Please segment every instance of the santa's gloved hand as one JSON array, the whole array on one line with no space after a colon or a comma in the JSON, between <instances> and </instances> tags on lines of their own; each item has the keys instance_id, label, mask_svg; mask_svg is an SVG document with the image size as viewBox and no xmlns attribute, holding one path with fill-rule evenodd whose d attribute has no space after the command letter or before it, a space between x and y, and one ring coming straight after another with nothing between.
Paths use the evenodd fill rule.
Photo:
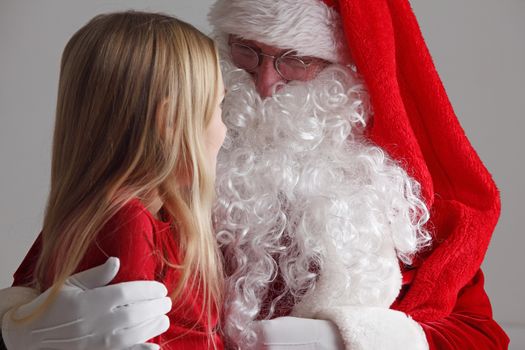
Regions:
<instances>
[{"instance_id":1,"label":"santa's gloved hand","mask_svg":"<svg viewBox=\"0 0 525 350\"><path fill-rule=\"evenodd\" d=\"M169 318L165 315L171 308L171 299L167 296L167 289L163 284L155 281L135 281L106 286L116 275L119 269L120 263L118 258L109 258L104 264L69 277L61 289L57 298L45 311L41 316L28 323L20 323L13 320L12 315L17 319L29 315L47 300L49 289L29 303L8 312L4 315L2 325L2 336L8 350L60 349L65 350L137 350L142 349L146 350L161 349L157 344L145 343L148 339L158 336L169 328Z\"/></svg>"},{"instance_id":2,"label":"santa's gloved hand","mask_svg":"<svg viewBox=\"0 0 525 350\"><path fill-rule=\"evenodd\" d=\"M291 317L282 317L270 320L258 321L255 328L257 335L257 350L305 350L309 349L314 350L339 350L344 349L344 344L338 329L332 321Z\"/></svg>"}]
</instances>

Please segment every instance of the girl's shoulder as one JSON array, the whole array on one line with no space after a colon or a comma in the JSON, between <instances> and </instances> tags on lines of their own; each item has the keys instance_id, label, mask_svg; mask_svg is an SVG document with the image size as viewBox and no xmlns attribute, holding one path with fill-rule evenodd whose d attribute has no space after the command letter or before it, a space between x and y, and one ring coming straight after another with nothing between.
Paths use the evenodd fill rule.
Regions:
<instances>
[{"instance_id":1,"label":"girl's shoulder","mask_svg":"<svg viewBox=\"0 0 525 350\"><path fill-rule=\"evenodd\" d=\"M114 214L111 216L98 233L94 242L96 247L108 253L107 255L114 254L125 255L132 252L136 253L148 251L152 250L157 239L157 229L153 215L146 208L139 199L133 199L128 202Z\"/></svg>"},{"instance_id":2,"label":"girl's shoulder","mask_svg":"<svg viewBox=\"0 0 525 350\"><path fill-rule=\"evenodd\" d=\"M168 222L164 222L154 217L150 212L138 198L134 198L128 202L113 215L107 222L103 231L107 232L124 230L133 232L137 231L148 234L152 234L160 230L168 227L170 223Z\"/></svg>"},{"instance_id":3,"label":"girl's shoulder","mask_svg":"<svg viewBox=\"0 0 525 350\"><path fill-rule=\"evenodd\" d=\"M139 199L133 199L122 207L110 218L99 232L87 251L84 259L80 266L81 270L101 264L110 256L118 257L120 261L120 271L112 283L134 280L156 279L159 263L157 255L158 247L157 227L153 216Z\"/></svg>"},{"instance_id":4,"label":"girl's shoulder","mask_svg":"<svg viewBox=\"0 0 525 350\"><path fill-rule=\"evenodd\" d=\"M113 215L107 222L113 221L120 224L135 223L140 223L152 225L151 214L138 198L133 198L128 202Z\"/></svg>"}]
</instances>

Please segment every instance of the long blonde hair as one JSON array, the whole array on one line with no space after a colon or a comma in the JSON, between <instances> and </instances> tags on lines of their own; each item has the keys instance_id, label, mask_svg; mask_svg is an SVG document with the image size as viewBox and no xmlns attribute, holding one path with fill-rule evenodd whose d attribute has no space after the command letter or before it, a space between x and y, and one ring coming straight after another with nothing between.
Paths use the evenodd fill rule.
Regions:
<instances>
[{"instance_id":1,"label":"long blonde hair","mask_svg":"<svg viewBox=\"0 0 525 350\"><path fill-rule=\"evenodd\" d=\"M218 100L219 69L217 50L212 40L190 25L167 15L129 11L97 16L76 32L66 45L62 56L52 156L51 187L43 225L41 254L35 269L35 286L42 288L48 280L53 286L51 301L67 277L73 273L103 225L133 197L144 198L154 189L158 189L165 209L177 224L177 240L183 253L180 264L170 266L182 269L182 276L172 298L179 298L187 285L202 293L204 304L203 312L210 319L212 312L220 310L223 280L222 265L211 224L211 210L214 197L214 175L210 166L203 137ZM186 184L180 182L182 173L189 179Z\"/></svg>"}]
</instances>

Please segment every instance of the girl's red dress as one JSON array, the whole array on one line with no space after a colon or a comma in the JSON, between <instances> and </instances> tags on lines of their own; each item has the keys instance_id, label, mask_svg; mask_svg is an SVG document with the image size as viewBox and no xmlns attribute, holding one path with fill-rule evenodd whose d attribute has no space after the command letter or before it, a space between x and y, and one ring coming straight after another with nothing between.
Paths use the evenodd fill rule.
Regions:
<instances>
[{"instance_id":1,"label":"girl's red dress","mask_svg":"<svg viewBox=\"0 0 525 350\"><path fill-rule=\"evenodd\" d=\"M77 271L81 271L103 264L111 255L120 258L120 269L112 284L126 281L145 280L155 280L165 284L170 295L174 290L180 278L180 271L166 267L161 258L165 253L171 262L177 262L179 257L177 245L171 227L171 221L162 221L155 218L151 214L137 198L128 203L109 220L97 236L96 240L89 248ZM201 317L202 307L202 297L187 289L179 302L174 302L173 307L168 315L170 319L170 327L165 333L148 341L161 345L162 349L169 350L193 350L214 348L209 344L206 332L206 316ZM14 285L24 285L31 281L35 263L40 252L41 246L41 237L39 236L32 247L14 276ZM222 350L224 346L220 338L217 334L215 340L218 350ZM218 315L212 315L213 328L217 325Z\"/></svg>"}]
</instances>

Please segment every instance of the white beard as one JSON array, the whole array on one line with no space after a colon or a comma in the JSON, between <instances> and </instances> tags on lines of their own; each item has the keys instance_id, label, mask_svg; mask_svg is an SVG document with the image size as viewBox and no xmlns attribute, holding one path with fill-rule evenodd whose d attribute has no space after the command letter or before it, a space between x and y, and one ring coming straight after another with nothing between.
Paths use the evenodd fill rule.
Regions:
<instances>
[{"instance_id":1,"label":"white beard","mask_svg":"<svg viewBox=\"0 0 525 350\"><path fill-rule=\"evenodd\" d=\"M293 296L295 303L293 314L304 317L313 317L320 307L348 305L390 306L399 292L401 278L397 257L408 263L415 252L430 240L423 226L428 219L428 211L420 199L419 186L403 169L362 135L371 111L363 82L352 70L339 66L332 66L326 69L314 80L307 82L291 82L262 102L248 73L234 67L228 62L223 62L223 75L228 92L223 110L223 118L229 130L225 144L219 156L217 170L217 203L213 212L218 241L224 253L227 274L224 331L227 338L241 348L250 348L256 337L251 325L258 316L268 294L270 285L278 273L284 279L285 288L273 302L272 306L285 294ZM267 318L271 318L274 311L271 307Z\"/></svg>"}]
</instances>

